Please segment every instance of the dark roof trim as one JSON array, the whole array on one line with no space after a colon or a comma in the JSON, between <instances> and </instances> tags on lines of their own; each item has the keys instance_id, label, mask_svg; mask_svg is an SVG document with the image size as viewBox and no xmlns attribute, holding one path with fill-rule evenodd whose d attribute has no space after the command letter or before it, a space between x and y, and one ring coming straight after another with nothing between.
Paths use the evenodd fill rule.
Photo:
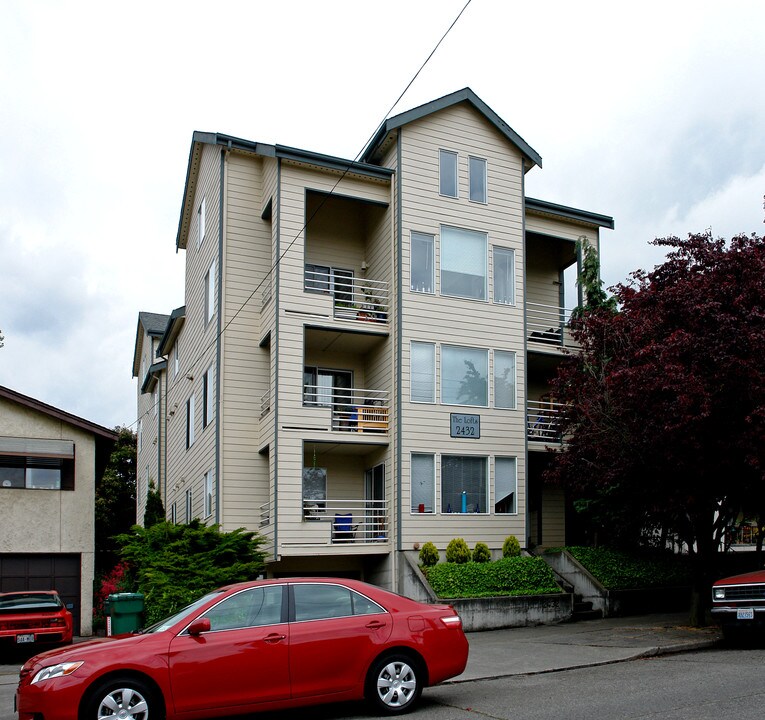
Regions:
<instances>
[{"instance_id":1,"label":"dark roof trim","mask_svg":"<svg viewBox=\"0 0 765 720\"><path fill-rule=\"evenodd\" d=\"M465 88L387 119L380 127L361 155L364 162L370 162L376 151L386 136L393 131L407 124L463 102L469 103L477 110L506 137L509 141L515 145L530 162L528 169L536 165L542 166L542 158L536 151L469 88Z\"/></svg>"},{"instance_id":2,"label":"dark roof trim","mask_svg":"<svg viewBox=\"0 0 765 720\"><path fill-rule=\"evenodd\" d=\"M140 364L140 355L142 348L143 338L143 334L141 330L143 328L147 334L153 337L161 337L164 333L168 320L169 316L162 314L139 311L136 333L136 337L134 345L133 370L132 377L137 377L139 372Z\"/></svg>"},{"instance_id":3,"label":"dark roof trim","mask_svg":"<svg viewBox=\"0 0 765 720\"><path fill-rule=\"evenodd\" d=\"M141 393L146 393L153 392L154 388L158 382L159 376L167 367L167 361L161 361L151 365L148 370L141 388Z\"/></svg>"},{"instance_id":4,"label":"dark roof trim","mask_svg":"<svg viewBox=\"0 0 765 720\"><path fill-rule=\"evenodd\" d=\"M365 198L353 195L349 195L332 191L320 190L306 187L305 189L307 194L311 194L321 196L327 198L331 198L350 201L381 208L386 209L389 207L389 203L387 202Z\"/></svg>"},{"instance_id":5,"label":"dark roof trim","mask_svg":"<svg viewBox=\"0 0 765 720\"><path fill-rule=\"evenodd\" d=\"M364 176L379 180L389 181L394 173L392 169L321 154L280 145L275 145L276 156L289 161L312 164L328 169L343 172L347 172Z\"/></svg>"},{"instance_id":6,"label":"dark roof trim","mask_svg":"<svg viewBox=\"0 0 765 720\"><path fill-rule=\"evenodd\" d=\"M166 356L172 348L185 321L186 307L182 306L172 311L167 321L166 326L157 350L157 354L161 356Z\"/></svg>"},{"instance_id":7,"label":"dark roof trim","mask_svg":"<svg viewBox=\"0 0 765 720\"><path fill-rule=\"evenodd\" d=\"M553 215L570 220L576 220L588 224L610 229L614 229L614 221L613 217L594 213L587 211L532 198L526 196L525 203L527 211Z\"/></svg>"},{"instance_id":8,"label":"dark roof trim","mask_svg":"<svg viewBox=\"0 0 765 720\"><path fill-rule=\"evenodd\" d=\"M62 421L86 431L111 442L116 441L118 434L111 430L32 398L0 385L0 397Z\"/></svg>"}]
</instances>

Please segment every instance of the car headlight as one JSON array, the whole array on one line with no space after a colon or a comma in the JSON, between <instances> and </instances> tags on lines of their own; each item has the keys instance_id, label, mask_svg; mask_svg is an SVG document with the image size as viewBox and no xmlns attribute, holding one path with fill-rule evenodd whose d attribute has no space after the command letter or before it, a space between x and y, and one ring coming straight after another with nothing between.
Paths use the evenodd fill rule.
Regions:
<instances>
[{"instance_id":1,"label":"car headlight","mask_svg":"<svg viewBox=\"0 0 765 720\"><path fill-rule=\"evenodd\" d=\"M77 662L66 662L44 668L35 675L31 682L33 684L47 680L71 674L81 666L84 662L81 661Z\"/></svg>"},{"instance_id":2,"label":"car headlight","mask_svg":"<svg viewBox=\"0 0 765 720\"><path fill-rule=\"evenodd\" d=\"M715 600L725 600L725 588L721 587L715 587L713 590L713 596Z\"/></svg>"}]
</instances>

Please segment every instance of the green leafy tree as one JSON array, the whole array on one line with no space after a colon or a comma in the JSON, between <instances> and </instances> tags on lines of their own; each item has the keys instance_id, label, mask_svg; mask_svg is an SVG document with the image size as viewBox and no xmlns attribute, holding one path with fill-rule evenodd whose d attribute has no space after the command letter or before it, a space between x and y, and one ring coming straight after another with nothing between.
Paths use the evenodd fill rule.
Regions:
<instances>
[{"instance_id":1,"label":"green leafy tree","mask_svg":"<svg viewBox=\"0 0 765 720\"><path fill-rule=\"evenodd\" d=\"M117 538L122 559L130 563L137 585L137 590L144 595L146 606L145 621L150 624L170 615L204 594L220 586L256 578L264 568L263 538L255 533L239 529L226 533L220 531L218 525L206 526L196 519L185 526L162 521L148 527L133 526L132 531Z\"/></svg>"},{"instance_id":2,"label":"green leafy tree","mask_svg":"<svg viewBox=\"0 0 765 720\"><path fill-rule=\"evenodd\" d=\"M149 484L143 521L144 527L149 527L157 523L165 521L165 511L161 496L152 479Z\"/></svg>"},{"instance_id":3,"label":"green leafy tree","mask_svg":"<svg viewBox=\"0 0 765 720\"><path fill-rule=\"evenodd\" d=\"M694 600L691 621L703 623L717 548L726 528L745 506L761 497L765 470L765 366L762 362L762 349L765 345L765 241L756 235L735 237L728 243L707 234L653 241L657 245L670 248L666 261L651 272L635 271L630 282L614 288L618 311L602 305L585 308L571 329L582 350L563 363L554 385L555 396L568 407L560 422L568 443L557 455L548 475L564 484L612 539L626 546L671 535L679 539L690 555L694 572Z\"/></svg>"},{"instance_id":4,"label":"green leafy tree","mask_svg":"<svg viewBox=\"0 0 765 720\"><path fill-rule=\"evenodd\" d=\"M118 436L105 471L95 490L95 567L97 575L107 572L116 564L118 547L113 538L118 534L128 532L135 522L136 514L136 434L127 427L115 427Z\"/></svg>"}]
</instances>

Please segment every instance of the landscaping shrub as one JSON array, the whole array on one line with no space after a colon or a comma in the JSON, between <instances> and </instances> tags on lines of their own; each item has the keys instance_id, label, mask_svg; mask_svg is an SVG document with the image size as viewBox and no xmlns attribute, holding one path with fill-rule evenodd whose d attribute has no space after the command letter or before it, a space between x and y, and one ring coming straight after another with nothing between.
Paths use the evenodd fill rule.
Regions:
<instances>
[{"instance_id":1,"label":"landscaping shrub","mask_svg":"<svg viewBox=\"0 0 765 720\"><path fill-rule=\"evenodd\" d=\"M561 592L552 570L541 558L531 557L516 557L485 563L470 562L459 564L450 562L442 563L424 570L429 583L439 598L457 598L546 594Z\"/></svg>"},{"instance_id":2,"label":"landscaping shrub","mask_svg":"<svg viewBox=\"0 0 765 720\"><path fill-rule=\"evenodd\" d=\"M655 553L639 555L605 548L575 547L564 548L577 560L607 589L629 589L680 586L689 584L691 579L690 568L687 556L664 553Z\"/></svg>"},{"instance_id":3,"label":"landscaping shrub","mask_svg":"<svg viewBox=\"0 0 765 720\"><path fill-rule=\"evenodd\" d=\"M471 558L471 554L468 546L466 542L463 538L453 538L448 544L446 550L446 561L449 563L453 563L460 564L469 562Z\"/></svg>"},{"instance_id":4,"label":"landscaping shrub","mask_svg":"<svg viewBox=\"0 0 765 720\"><path fill-rule=\"evenodd\" d=\"M439 560L439 553L433 542L425 542L422 547L419 554L419 559L421 564L426 567L430 567L436 565Z\"/></svg>"},{"instance_id":5,"label":"landscaping shrub","mask_svg":"<svg viewBox=\"0 0 765 720\"><path fill-rule=\"evenodd\" d=\"M488 546L482 542L477 542L473 551L472 558L473 562L481 563L491 562L491 552Z\"/></svg>"},{"instance_id":6,"label":"landscaping shrub","mask_svg":"<svg viewBox=\"0 0 765 720\"><path fill-rule=\"evenodd\" d=\"M505 540L503 544L502 551L503 557L507 558L510 557L519 557L521 552L520 543L514 535L510 535Z\"/></svg>"}]
</instances>

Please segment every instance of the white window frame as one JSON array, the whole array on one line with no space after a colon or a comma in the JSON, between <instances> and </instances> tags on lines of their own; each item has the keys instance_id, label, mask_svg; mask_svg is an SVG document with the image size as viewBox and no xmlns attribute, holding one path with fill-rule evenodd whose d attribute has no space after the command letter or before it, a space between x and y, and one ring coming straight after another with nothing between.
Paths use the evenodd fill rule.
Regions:
<instances>
[{"instance_id":1,"label":"white window frame","mask_svg":"<svg viewBox=\"0 0 765 720\"><path fill-rule=\"evenodd\" d=\"M469 201L481 204L488 204L488 164L485 158L474 156L468 156L469 178ZM483 194L482 198L475 198L473 195L473 180L474 162L482 164L482 184Z\"/></svg>"},{"instance_id":2,"label":"white window frame","mask_svg":"<svg viewBox=\"0 0 765 720\"><path fill-rule=\"evenodd\" d=\"M170 520L172 524L177 524L177 502L173 501L171 505L170 512Z\"/></svg>"},{"instance_id":3,"label":"white window frame","mask_svg":"<svg viewBox=\"0 0 765 720\"><path fill-rule=\"evenodd\" d=\"M411 514L436 514L436 461L435 454L431 453L422 453L412 452L410 456L410 510ZM414 471L416 458L421 460L428 459L432 464L432 476L429 481L430 489L430 507L428 507L427 499L422 503L418 502L423 496L415 492L415 475ZM427 493L428 489L425 483L421 483L423 491ZM423 511L419 510L420 503L423 505Z\"/></svg>"},{"instance_id":4,"label":"white window frame","mask_svg":"<svg viewBox=\"0 0 765 720\"><path fill-rule=\"evenodd\" d=\"M493 480L494 490L494 514L503 515L518 515L518 488L517 465L517 457L511 456L497 456L494 460L494 476ZM513 477L508 485L512 488L512 510L502 511L497 510L497 506L500 500L508 496L507 492L502 498L498 499L498 481L499 475L498 466L501 461L512 461Z\"/></svg>"},{"instance_id":5,"label":"white window frame","mask_svg":"<svg viewBox=\"0 0 765 720\"><path fill-rule=\"evenodd\" d=\"M158 411L158 389L156 386L152 394L151 398L152 396L153 413L156 418Z\"/></svg>"},{"instance_id":6,"label":"white window frame","mask_svg":"<svg viewBox=\"0 0 765 720\"><path fill-rule=\"evenodd\" d=\"M493 373L493 383L494 381L493 395L494 407L500 409L514 410L517 409L517 355L514 351L494 350L493 357L494 364ZM508 358L512 357L512 397L509 405L501 405L498 401L498 389L500 384L498 380L498 357L508 356Z\"/></svg>"},{"instance_id":7,"label":"white window frame","mask_svg":"<svg viewBox=\"0 0 765 720\"><path fill-rule=\"evenodd\" d=\"M436 359L436 344L429 342L411 341L410 346L410 401L414 403L433 404L437 402L436 391L437 384L436 381L437 374ZM415 354L415 347L421 348L423 351L429 348L432 359L432 377L428 378L430 381L430 391L431 399L415 398L415 386L424 386L424 381L421 383L415 383L415 373L417 369L414 362ZM426 374L423 369L422 376Z\"/></svg>"},{"instance_id":8,"label":"white window frame","mask_svg":"<svg viewBox=\"0 0 765 720\"><path fill-rule=\"evenodd\" d=\"M142 450L143 440L143 423L142 418L139 418L137 422L137 449L139 452Z\"/></svg>"},{"instance_id":9,"label":"white window frame","mask_svg":"<svg viewBox=\"0 0 765 720\"><path fill-rule=\"evenodd\" d=\"M488 256L489 238L487 232L473 229L447 225L442 225L440 237L440 295L484 302L488 300ZM454 272L445 261L447 244L457 241L460 234L464 236L481 236L483 240L483 286L481 296L477 296L457 293L450 288L445 288L445 273ZM464 252L455 253L450 246L448 254L464 258ZM450 233L455 233L455 237L450 237Z\"/></svg>"},{"instance_id":10,"label":"white window frame","mask_svg":"<svg viewBox=\"0 0 765 720\"><path fill-rule=\"evenodd\" d=\"M202 246L206 233L206 197L203 197L200 203L197 214L197 224L198 228L197 237L197 248Z\"/></svg>"},{"instance_id":11,"label":"white window frame","mask_svg":"<svg viewBox=\"0 0 765 720\"><path fill-rule=\"evenodd\" d=\"M494 303L511 306L515 306L516 302L515 275L515 249L493 245L492 250L493 277L492 298ZM508 281L509 288L507 289L508 300L504 300L498 299L497 282L499 278L497 256L500 255L507 255L510 259L510 275Z\"/></svg>"},{"instance_id":12,"label":"white window frame","mask_svg":"<svg viewBox=\"0 0 765 720\"><path fill-rule=\"evenodd\" d=\"M207 368L207 369L203 375L203 413L202 424L204 429L212 422L214 406L213 402L213 388L212 365Z\"/></svg>"},{"instance_id":13,"label":"white window frame","mask_svg":"<svg viewBox=\"0 0 765 720\"><path fill-rule=\"evenodd\" d=\"M186 407L186 447L187 449L191 448L195 440L194 423L195 425L195 395L192 393L187 400Z\"/></svg>"},{"instance_id":14,"label":"white window frame","mask_svg":"<svg viewBox=\"0 0 765 720\"><path fill-rule=\"evenodd\" d=\"M416 231L410 231L410 289L414 292L429 294L435 294L435 235ZM415 287L415 240L424 244L429 244L429 251L430 255L426 260L426 264L429 264L430 278L425 280L425 285L422 287ZM423 275L427 274L428 268L426 267Z\"/></svg>"},{"instance_id":15,"label":"white window frame","mask_svg":"<svg viewBox=\"0 0 765 720\"><path fill-rule=\"evenodd\" d=\"M215 314L215 290L216 286L215 269L216 263L214 258L204 278L204 307L205 325L209 324L212 320Z\"/></svg>"},{"instance_id":16,"label":"white window frame","mask_svg":"<svg viewBox=\"0 0 765 720\"><path fill-rule=\"evenodd\" d=\"M440 458L440 462L441 470L439 488L440 486L441 508L441 514L458 514L463 515L461 507L457 508L452 507L450 513L449 508L451 504L444 490L444 470L446 466L448 458L457 458L483 460L483 479L484 483L483 492L483 498L479 498L479 507L482 500L485 509L476 511L472 507L474 502L467 502L466 514L478 514L487 515L489 496L489 458L485 455L477 455L450 453L443 453ZM472 500L468 495L466 500Z\"/></svg>"},{"instance_id":17,"label":"white window frame","mask_svg":"<svg viewBox=\"0 0 765 720\"><path fill-rule=\"evenodd\" d=\"M174 351L174 378L178 375L180 368L180 361L179 344L176 340Z\"/></svg>"},{"instance_id":18,"label":"white window frame","mask_svg":"<svg viewBox=\"0 0 765 720\"><path fill-rule=\"evenodd\" d=\"M193 502L192 489L188 488L185 493L185 504L186 520L186 524L190 523L192 519L193 509Z\"/></svg>"},{"instance_id":19,"label":"white window frame","mask_svg":"<svg viewBox=\"0 0 765 720\"><path fill-rule=\"evenodd\" d=\"M441 361L440 365L441 373L441 403L447 405L452 405L478 407L489 407L489 349L483 348L442 344L441 347ZM447 375L447 355L453 351L468 351L472 353L481 353L485 359L485 372L486 393L485 402L481 403L465 402L459 402L460 395L457 395L455 400L452 400L452 394L445 385L448 382L461 382L465 378L452 378ZM461 357L461 361L464 365L465 359Z\"/></svg>"},{"instance_id":20,"label":"white window frame","mask_svg":"<svg viewBox=\"0 0 765 720\"><path fill-rule=\"evenodd\" d=\"M213 495L213 483L212 470L208 470L203 477L204 515L206 519L212 516Z\"/></svg>"},{"instance_id":21,"label":"white window frame","mask_svg":"<svg viewBox=\"0 0 765 720\"><path fill-rule=\"evenodd\" d=\"M443 149L439 149L439 195L443 197L455 198L459 198L459 154L455 151ZM444 159L446 156L454 158L454 195L443 192L445 175Z\"/></svg>"}]
</instances>

